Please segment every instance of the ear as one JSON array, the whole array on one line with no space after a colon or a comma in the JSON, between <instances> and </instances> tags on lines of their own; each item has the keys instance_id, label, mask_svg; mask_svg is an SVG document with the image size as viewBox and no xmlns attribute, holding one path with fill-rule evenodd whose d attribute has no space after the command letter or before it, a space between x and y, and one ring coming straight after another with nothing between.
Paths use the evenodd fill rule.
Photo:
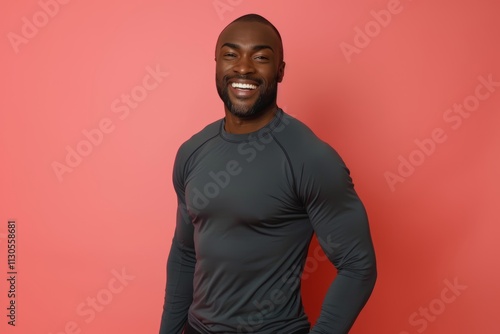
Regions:
<instances>
[{"instance_id":1,"label":"ear","mask_svg":"<svg viewBox=\"0 0 500 334\"><path fill-rule=\"evenodd\" d=\"M284 76L285 70L285 66L286 64L283 60L280 65L279 65L277 77L277 81L278 83L282 82Z\"/></svg>"}]
</instances>

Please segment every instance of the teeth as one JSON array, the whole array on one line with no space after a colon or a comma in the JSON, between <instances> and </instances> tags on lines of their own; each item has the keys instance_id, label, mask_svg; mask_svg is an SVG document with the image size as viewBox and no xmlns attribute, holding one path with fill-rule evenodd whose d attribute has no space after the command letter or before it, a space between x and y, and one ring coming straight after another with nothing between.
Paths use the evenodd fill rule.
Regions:
<instances>
[{"instance_id":1,"label":"teeth","mask_svg":"<svg viewBox=\"0 0 500 334\"><path fill-rule=\"evenodd\" d=\"M248 89L252 89L252 90L257 88L257 86L255 85L249 84L237 83L236 82L232 83L232 85L233 88Z\"/></svg>"}]
</instances>

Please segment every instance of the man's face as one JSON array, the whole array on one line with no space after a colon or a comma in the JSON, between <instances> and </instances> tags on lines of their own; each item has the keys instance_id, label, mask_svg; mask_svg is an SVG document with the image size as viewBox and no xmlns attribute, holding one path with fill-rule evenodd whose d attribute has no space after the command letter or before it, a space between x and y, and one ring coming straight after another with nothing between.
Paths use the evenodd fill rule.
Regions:
<instances>
[{"instance_id":1,"label":"man's face","mask_svg":"<svg viewBox=\"0 0 500 334\"><path fill-rule=\"evenodd\" d=\"M225 105L226 109L234 115L243 118L251 118L264 113L273 108L276 102L277 90L277 84L283 80L285 64L282 60L281 42L271 26L256 22L236 22L229 25L220 35L216 47L216 84L218 93Z\"/></svg>"}]
</instances>

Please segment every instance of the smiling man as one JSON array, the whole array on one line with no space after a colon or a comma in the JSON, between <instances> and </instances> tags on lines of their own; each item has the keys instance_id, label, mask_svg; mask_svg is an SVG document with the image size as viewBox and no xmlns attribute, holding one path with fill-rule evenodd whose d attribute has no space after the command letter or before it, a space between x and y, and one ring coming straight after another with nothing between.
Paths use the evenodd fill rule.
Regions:
<instances>
[{"instance_id":1,"label":"smiling man","mask_svg":"<svg viewBox=\"0 0 500 334\"><path fill-rule=\"evenodd\" d=\"M215 50L217 91L224 104L225 117L209 125L184 143L179 149L174 163L173 182L178 200L176 227L167 263L167 282L160 334L203 334L220 333L300 334L311 333L336 334L347 333L370 296L375 284L377 274L375 256L365 209L356 193L347 168L335 150L312 133L309 128L277 107L277 88L284 76L283 46L279 32L268 20L256 14L249 14L235 20L224 29L218 39ZM306 259L309 245L314 232L325 253L338 271L324 299L320 316L312 329L303 308L300 292L300 278Z\"/></svg>"}]
</instances>

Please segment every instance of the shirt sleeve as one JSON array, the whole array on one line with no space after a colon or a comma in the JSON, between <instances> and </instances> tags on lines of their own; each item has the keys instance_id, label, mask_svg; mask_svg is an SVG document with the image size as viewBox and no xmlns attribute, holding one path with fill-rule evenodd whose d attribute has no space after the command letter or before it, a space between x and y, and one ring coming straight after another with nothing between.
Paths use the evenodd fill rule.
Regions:
<instances>
[{"instance_id":1,"label":"shirt sleeve","mask_svg":"<svg viewBox=\"0 0 500 334\"><path fill-rule=\"evenodd\" d=\"M299 195L306 206L307 211L320 245L329 259L337 269L337 275L328 290L324 300L319 318L310 333L319 334L346 334L349 330L369 298L375 285L377 275L375 254L370 234L367 215L364 206L356 193L348 170L341 158L326 142L319 152L315 152L303 163L299 178Z\"/></svg>"},{"instance_id":2,"label":"shirt sleeve","mask_svg":"<svg viewBox=\"0 0 500 334\"><path fill-rule=\"evenodd\" d=\"M183 165L181 168L178 156L174 165L173 181L178 200L178 205L176 219L176 227L170 251L167 262L167 279L164 303L159 334L181 334L187 320L188 310L192 302L193 294L193 280L196 261L193 237L193 226L186 207L182 174Z\"/></svg>"}]
</instances>

